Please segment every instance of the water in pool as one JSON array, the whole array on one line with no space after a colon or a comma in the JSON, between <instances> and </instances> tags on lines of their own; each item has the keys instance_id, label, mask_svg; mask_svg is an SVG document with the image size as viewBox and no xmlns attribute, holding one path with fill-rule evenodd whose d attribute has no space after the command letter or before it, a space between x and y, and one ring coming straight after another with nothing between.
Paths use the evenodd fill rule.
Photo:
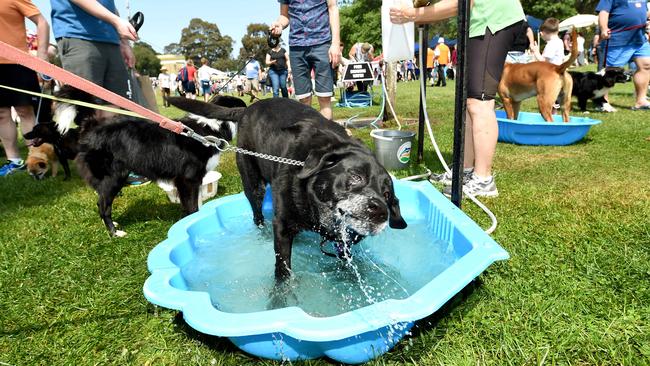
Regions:
<instances>
[{"instance_id":1,"label":"water in pool","mask_svg":"<svg viewBox=\"0 0 650 366\"><path fill-rule=\"evenodd\" d=\"M293 275L290 283L292 295L286 298L285 306L298 306L312 316L325 317L339 314L388 299L402 299L411 295L456 261L456 256L450 243L437 239L432 229L423 221L409 223L408 228L403 230L388 229L374 237L368 237L352 248L353 260L348 262L323 255L320 250L320 237L313 233L302 233L294 241L292 256ZM270 222L262 229L253 226L251 217L242 217L242 221L252 224L241 230L199 233L195 238L195 251L193 259L182 267L182 274L190 290L209 292L214 307L224 312L241 313L263 311L272 308L270 297L274 284L274 263L273 236ZM335 253L334 245L328 244L325 249Z\"/></svg>"}]
</instances>

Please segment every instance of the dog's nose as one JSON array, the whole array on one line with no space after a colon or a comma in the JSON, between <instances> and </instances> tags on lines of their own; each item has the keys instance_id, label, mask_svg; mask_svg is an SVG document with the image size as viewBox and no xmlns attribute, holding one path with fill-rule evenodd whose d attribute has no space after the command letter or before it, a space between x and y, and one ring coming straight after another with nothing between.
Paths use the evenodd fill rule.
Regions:
<instances>
[{"instance_id":1,"label":"dog's nose","mask_svg":"<svg viewBox=\"0 0 650 366\"><path fill-rule=\"evenodd\" d=\"M368 202L367 208L368 212L372 217L376 217L383 220L387 219L388 213L386 205L380 200L375 198L371 198Z\"/></svg>"}]
</instances>

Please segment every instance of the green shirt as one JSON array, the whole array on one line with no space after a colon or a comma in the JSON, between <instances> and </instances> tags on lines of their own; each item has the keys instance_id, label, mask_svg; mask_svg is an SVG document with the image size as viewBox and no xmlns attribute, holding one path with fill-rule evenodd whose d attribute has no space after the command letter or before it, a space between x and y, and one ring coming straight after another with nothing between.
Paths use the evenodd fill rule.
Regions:
<instances>
[{"instance_id":1,"label":"green shirt","mask_svg":"<svg viewBox=\"0 0 650 366\"><path fill-rule=\"evenodd\" d=\"M519 0L475 0L474 5L471 11L469 37L477 37L485 35L487 27L494 33L520 21L525 20L525 15Z\"/></svg>"}]
</instances>

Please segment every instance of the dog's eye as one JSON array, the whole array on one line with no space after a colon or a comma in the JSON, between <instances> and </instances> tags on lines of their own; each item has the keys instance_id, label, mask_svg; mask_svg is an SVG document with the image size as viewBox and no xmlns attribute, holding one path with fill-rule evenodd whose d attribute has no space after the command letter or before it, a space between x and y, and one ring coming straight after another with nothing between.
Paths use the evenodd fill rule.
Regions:
<instances>
[{"instance_id":1,"label":"dog's eye","mask_svg":"<svg viewBox=\"0 0 650 366\"><path fill-rule=\"evenodd\" d=\"M390 199L391 195L389 191L385 191L387 192L384 192L384 197L388 202Z\"/></svg>"},{"instance_id":2,"label":"dog's eye","mask_svg":"<svg viewBox=\"0 0 650 366\"><path fill-rule=\"evenodd\" d=\"M364 180L362 176L356 173L351 173L349 177L348 182L351 186L355 186L363 184Z\"/></svg>"}]
</instances>

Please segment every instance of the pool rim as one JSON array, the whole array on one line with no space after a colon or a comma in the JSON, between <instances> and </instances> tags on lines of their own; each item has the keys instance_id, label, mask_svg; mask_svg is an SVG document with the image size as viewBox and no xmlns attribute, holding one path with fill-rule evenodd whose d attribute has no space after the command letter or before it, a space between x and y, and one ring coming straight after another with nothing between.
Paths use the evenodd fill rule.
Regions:
<instances>
[{"instance_id":1,"label":"pool rim","mask_svg":"<svg viewBox=\"0 0 650 366\"><path fill-rule=\"evenodd\" d=\"M181 219L170 228L167 238L150 251L147 262L151 274L145 282L143 289L145 298L151 303L183 312L184 319L191 327L203 333L223 337L238 337L280 333L305 341L323 342L344 339L400 323L410 323L431 315L495 261L509 259L508 253L491 238L475 223L439 192L429 182L411 182L395 181L396 190L405 189L414 189L425 195L432 205L437 206L455 228L462 227L454 232L465 236L472 241L472 249L458 260L410 296L403 299L389 299L329 317L316 317L295 306L265 311L242 313L225 313L214 308L207 292L201 291L181 290L171 285L171 281L182 270L170 260L171 250L189 239L188 229L195 223L211 215L220 206L237 200L246 199L243 193L224 197L208 202L196 213Z\"/></svg>"}]
</instances>

